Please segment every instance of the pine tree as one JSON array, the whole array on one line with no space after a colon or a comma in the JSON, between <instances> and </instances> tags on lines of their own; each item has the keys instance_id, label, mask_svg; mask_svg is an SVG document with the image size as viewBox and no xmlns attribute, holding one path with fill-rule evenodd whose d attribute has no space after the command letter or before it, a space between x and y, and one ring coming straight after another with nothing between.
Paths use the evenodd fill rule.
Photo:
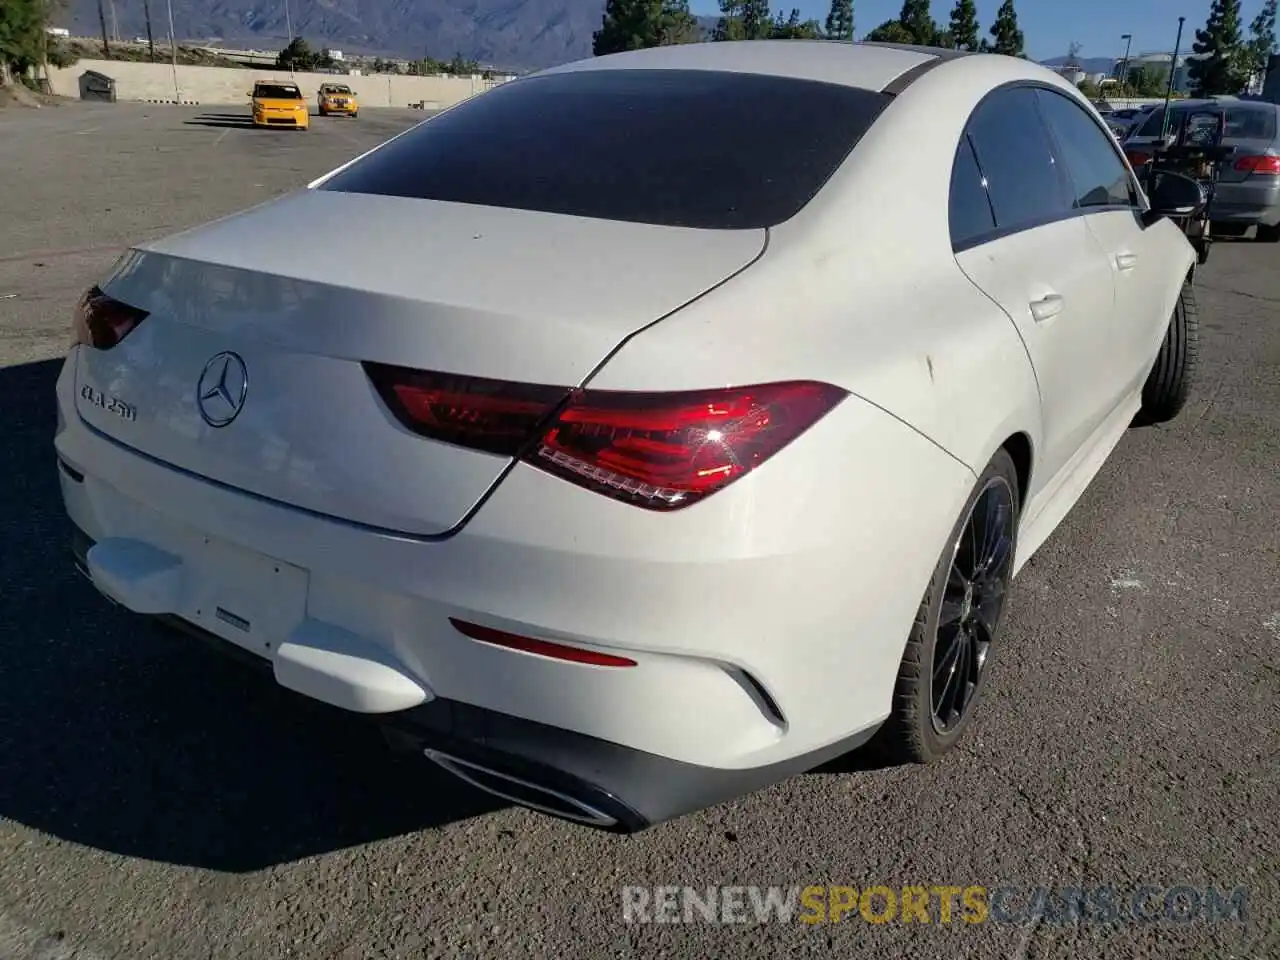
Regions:
<instances>
[{"instance_id":1,"label":"pine tree","mask_svg":"<svg viewBox=\"0 0 1280 960\"><path fill-rule=\"evenodd\" d=\"M1241 93L1248 81L1249 51L1242 41L1241 0L1213 0L1205 27L1197 31L1193 51L1199 56L1189 62L1188 72L1195 96L1230 95Z\"/></svg>"},{"instance_id":2,"label":"pine tree","mask_svg":"<svg viewBox=\"0 0 1280 960\"><path fill-rule=\"evenodd\" d=\"M917 42L913 34L898 20L889 20L882 23L868 33L864 39L869 42L905 44L913 44Z\"/></svg>"},{"instance_id":3,"label":"pine tree","mask_svg":"<svg viewBox=\"0 0 1280 960\"><path fill-rule=\"evenodd\" d=\"M938 38L938 27L931 14L930 0L904 0L898 21L913 38L913 43L926 46L934 46Z\"/></svg>"},{"instance_id":4,"label":"pine tree","mask_svg":"<svg viewBox=\"0 0 1280 960\"><path fill-rule=\"evenodd\" d=\"M955 49L974 51L979 50L979 25L974 0L957 0L950 16L950 31L952 43Z\"/></svg>"},{"instance_id":5,"label":"pine tree","mask_svg":"<svg viewBox=\"0 0 1280 960\"><path fill-rule=\"evenodd\" d=\"M773 21L770 38L775 39L819 39L822 35L821 25L815 20L802 20L799 9L793 8L788 16L784 16L780 9Z\"/></svg>"},{"instance_id":6,"label":"pine tree","mask_svg":"<svg viewBox=\"0 0 1280 960\"><path fill-rule=\"evenodd\" d=\"M1249 47L1251 72L1265 75L1271 56L1275 53L1276 43L1277 0L1265 0L1261 10L1250 26L1250 36Z\"/></svg>"},{"instance_id":7,"label":"pine tree","mask_svg":"<svg viewBox=\"0 0 1280 960\"><path fill-rule=\"evenodd\" d=\"M660 36L660 45L669 45L698 42L701 32L696 17L691 13L688 0L663 0Z\"/></svg>"},{"instance_id":8,"label":"pine tree","mask_svg":"<svg viewBox=\"0 0 1280 960\"><path fill-rule=\"evenodd\" d=\"M1024 36L1019 27L1013 0L1004 0L997 12L996 17L989 32L994 41L991 46L991 52L1011 56L1020 57L1024 55Z\"/></svg>"},{"instance_id":9,"label":"pine tree","mask_svg":"<svg viewBox=\"0 0 1280 960\"><path fill-rule=\"evenodd\" d=\"M691 41L696 39L696 22L689 11L687 0L607 0L601 29L593 34L593 54L599 56L625 51Z\"/></svg>"},{"instance_id":10,"label":"pine tree","mask_svg":"<svg viewBox=\"0 0 1280 960\"><path fill-rule=\"evenodd\" d=\"M842 41L852 41L854 37L854 12L852 0L833 0L825 24L825 33L828 39Z\"/></svg>"},{"instance_id":11,"label":"pine tree","mask_svg":"<svg viewBox=\"0 0 1280 960\"><path fill-rule=\"evenodd\" d=\"M774 23L770 10L768 0L719 0L721 15L714 32L713 39L722 41L767 39L772 35Z\"/></svg>"}]
</instances>

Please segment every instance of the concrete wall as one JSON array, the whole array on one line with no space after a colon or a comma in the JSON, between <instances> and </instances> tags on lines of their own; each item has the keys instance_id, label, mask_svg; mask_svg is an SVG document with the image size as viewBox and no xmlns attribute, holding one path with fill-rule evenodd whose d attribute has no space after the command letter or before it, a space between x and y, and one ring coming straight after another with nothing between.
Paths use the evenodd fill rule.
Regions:
<instances>
[{"instance_id":1,"label":"concrete wall","mask_svg":"<svg viewBox=\"0 0 1280 960\"><path fill-rule=\"evenodd\" d=\"M288 73L274 71L179 65L176 69L177 92L175 88L174 68L168 64L83 59L70 68L49 70L53 92L58 95L80 98L80 77L87 71L98 72L116 80L117 100L179 102L215 105L246 104L254 81L258 79L295 80L308 101L314 103L319 86L327 82L347 83L359 96L361 107L404 107L424 102L427 109L443 109L490 88L495 84L480 77L422 77L395 75L336 76L331 74L297 73L291 77Z\"/></svg>"}]
</instances>

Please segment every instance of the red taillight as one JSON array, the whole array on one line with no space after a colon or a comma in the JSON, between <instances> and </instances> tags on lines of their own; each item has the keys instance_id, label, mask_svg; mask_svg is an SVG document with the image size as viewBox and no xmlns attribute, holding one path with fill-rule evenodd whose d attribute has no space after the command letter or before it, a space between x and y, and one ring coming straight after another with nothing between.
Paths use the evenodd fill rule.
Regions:
<instances>
[{"instance_id":1,"label":"red taillight","mask_svg":"<svg viewBox=\"0 0 1280 960\"><path fill-rule=\"evenodd\" d=\"M485 643L559 660L605 667L633 667L638 664L631 659L558 643L530 638L471 623L450 617L450 623L462 634L472 639Z\"/></svg>"},{"instance_id":2,"label":"red taillight","mask_svg":"<svg viewBox=\"0 0 1280 960\"><path fill-rule=\"evenodd\" d=\"M1266 155L1259 156L1247 156L1239 158L1234 165L1235 170L1249 173L1255 175L1280 176L1280 156Z\"/></svg>"},{"instance_id":3,"label":"red taillight","mask_svg":"<svg viewBox=\"0 0 1280 960\"><path fill-rule=\"evenodd\" d=\"M649 394L589 390L576 394L523 459L542 469L602 493L652 509L673 509L691 504L749 473L814 423L845 396L845 391L827 384L802 381L683 393Z\"/></svg>"},{"instance_id":4,"label":"red taillight","mask_svg":"<svg viewBox=\"0 0 1280 960\"><path fill-rule=\"evenodd\" d=\"M93 286L81 299L74 312L72 345L85 345L104 350L110 349L120 342L144 319L148 316L147 312L130 306L107 295L99 287Z\"/></svg>"},{"instance_id":5,"label":"red taillight","mask_svg":"<svg viewBox=\"0 0 1280 960\"><path fill-rule=\"evenodd\" d=\"M1151 158L1150 154L1139 151L1128 151L1126 154L1132 167L1136 169L1141 167L1148 163Z\"/></svg>"},{"instance_id":6,"label":"red taillight","mask_svg":"<svg viewBox=\"0 0 1280 960\"><path fill-rule=\"evenodd\" d=\"M425 437L496 454L518 457L538 427L569 394L568 388L515 383L508 381L450 375L372 363L364 365L382 399L404 425Z\"/></svg>"},{"instance_id":7,"label":"red taillight","mask_svg":"<svg viewBox=\"0 0 1280 960\"><path fill-rule=\"evenodd\" d=\"M843 389L821 382L795 381L710 390L664 393L582 390L460 377L368 363L366 367L379 393L401 422L418 434L462 446L514 457L581 486L648 509L673 510L697 502L759 466L821 418L848 394Z\"/></svg>"}]
</instances>

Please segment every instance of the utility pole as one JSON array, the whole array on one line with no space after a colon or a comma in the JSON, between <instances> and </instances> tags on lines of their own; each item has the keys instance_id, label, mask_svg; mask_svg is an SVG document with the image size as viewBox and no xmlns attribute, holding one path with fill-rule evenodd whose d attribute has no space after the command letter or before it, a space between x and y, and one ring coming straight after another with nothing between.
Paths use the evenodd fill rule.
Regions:
<instances>
[{"instance_id":1,"label":"utility pole","mask_svg":"<svg viewBox=\"0 0 1280 960\"><path fill-rule=\"evenodd\" d=\"M155 63L155 49L150 11L150 0L143 0L145 18L150 59L151 62Z\"/></svg>"},{"instance_id":2,"label":"utility pole","mask_svg":"<svg viewBox=\"0 0 1280 960\"><path fill-rule=\"evenodd\" d=\"M1165 101L1161 137L1161 143L1166 139L1171 118L1169 108L1173 92L1181 39L1185 17L1179 17L1177 37L1175 41L1175 47L1171 58L1168 84Z\"/></svg>"},{"instance_id":3,"label":"utility pole","mask_svg":"<svg viewBox=\"0 0 1280 960\"><path fill-rule=\"evenodd\" d=\"M284 0L284 7L289 46L291 47L294 39L291 23L289 0ZM289 60L290 73L292 77L295 75L294 61L291 49Z\"/></svg>"},{"instance_id":4,"label":"utility pole","mask_svg":"<svg viewBox=\"0 0 1280 960\"><path fill-rule=\"evenodd\" d=\"M1125 87L1128 85L1128 68L1132 38L1132 34L1123 34L1121 39L1126 41L1126 47L1121 66L1119 79L1121 88L1121 93L1123 96Z\"/></svg>"},{"instance_id":5,"label":"utility pole","mask_svg":"<svg viewBox=\"0 0 1280 960\"><path fill-rule=\"evenodd\" d=\"M105 59L110 59L110 49L107 30L106 21L102 0L98 0L97 5L100 23L104 54Z\"/></svg>"},{"instance_id":6,"label":"utility pole","mask_svg":"<svg viewBox=\"0 0 1280 960\"><path fill-rule=\"evenodd\" d=\"M172 0L167 0L169 37L171 50L171 61L175 94L175 101L181 102L180 90L178 80L176 54L176 41L174 27L172 7Z\"/></svg>"},{"instance_id":7,"label":"utility pole","mask_svg":"<svg viewBox=\"0 0 1280 960\"><path fill-rule=\"evenodd\" d=\"M109 0L110 15L112 26L112 37L115 42L119 43L120 39L118 27L118 20L114 0Z\"/></svg>"}]
</instances>

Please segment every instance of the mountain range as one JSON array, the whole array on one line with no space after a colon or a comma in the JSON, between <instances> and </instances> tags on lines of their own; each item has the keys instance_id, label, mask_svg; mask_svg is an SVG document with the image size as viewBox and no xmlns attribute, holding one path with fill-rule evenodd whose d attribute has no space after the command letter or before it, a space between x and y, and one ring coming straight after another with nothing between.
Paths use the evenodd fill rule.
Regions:
<instances>
[{"instance_id":1,"label":"mountain range","mask_svg":"<svg viewBox=\"0 0 1280 960\"><path fill-rule=\"evenodd\" d=\"M500 69L530 70L591 56L592 35L601 23L605 0L171 0L175 35L182 41L217 42L229 47L280 49L291 35L304 37L313 48L336 48L348 53L449 59L457 54ZM108 33L126 40L146 35L145 0L70 0L67 16L59 23L81 37L100 34L99 3L104 11ZM158 39L168 36L168 4L162 0L150 0L153 33ZM1086 58L1080 65L1087 72L1109 72L1114 61L1106 58ZM715 17L698 18L705 31L714 26ZM1054 66L1066 59L1061 57L1046 62Z\"/></svg>"},{"instance_id":2,"label":"mountain range","mask_svg":"<svg viewBox=\"0 0 1280 960\"><path fill-rule=\"evenodd\" d=\"M174 32L180 41L206 42L221 41L224 46L260 49L282 49L291 34L304 37L313 48L336 48L348 53L450 59L457 53L486 65L515 70L535 69L590 56L593 32L600 27L605 0L172 0ZM126 40L146 34L143 0L102 0L108 32ZM93 36L100 34L99 0L71 0L63 23L74 35ZM149 0L154 36L167 38L168 14L165 0Z\"/></svg>"}]
</instances>

